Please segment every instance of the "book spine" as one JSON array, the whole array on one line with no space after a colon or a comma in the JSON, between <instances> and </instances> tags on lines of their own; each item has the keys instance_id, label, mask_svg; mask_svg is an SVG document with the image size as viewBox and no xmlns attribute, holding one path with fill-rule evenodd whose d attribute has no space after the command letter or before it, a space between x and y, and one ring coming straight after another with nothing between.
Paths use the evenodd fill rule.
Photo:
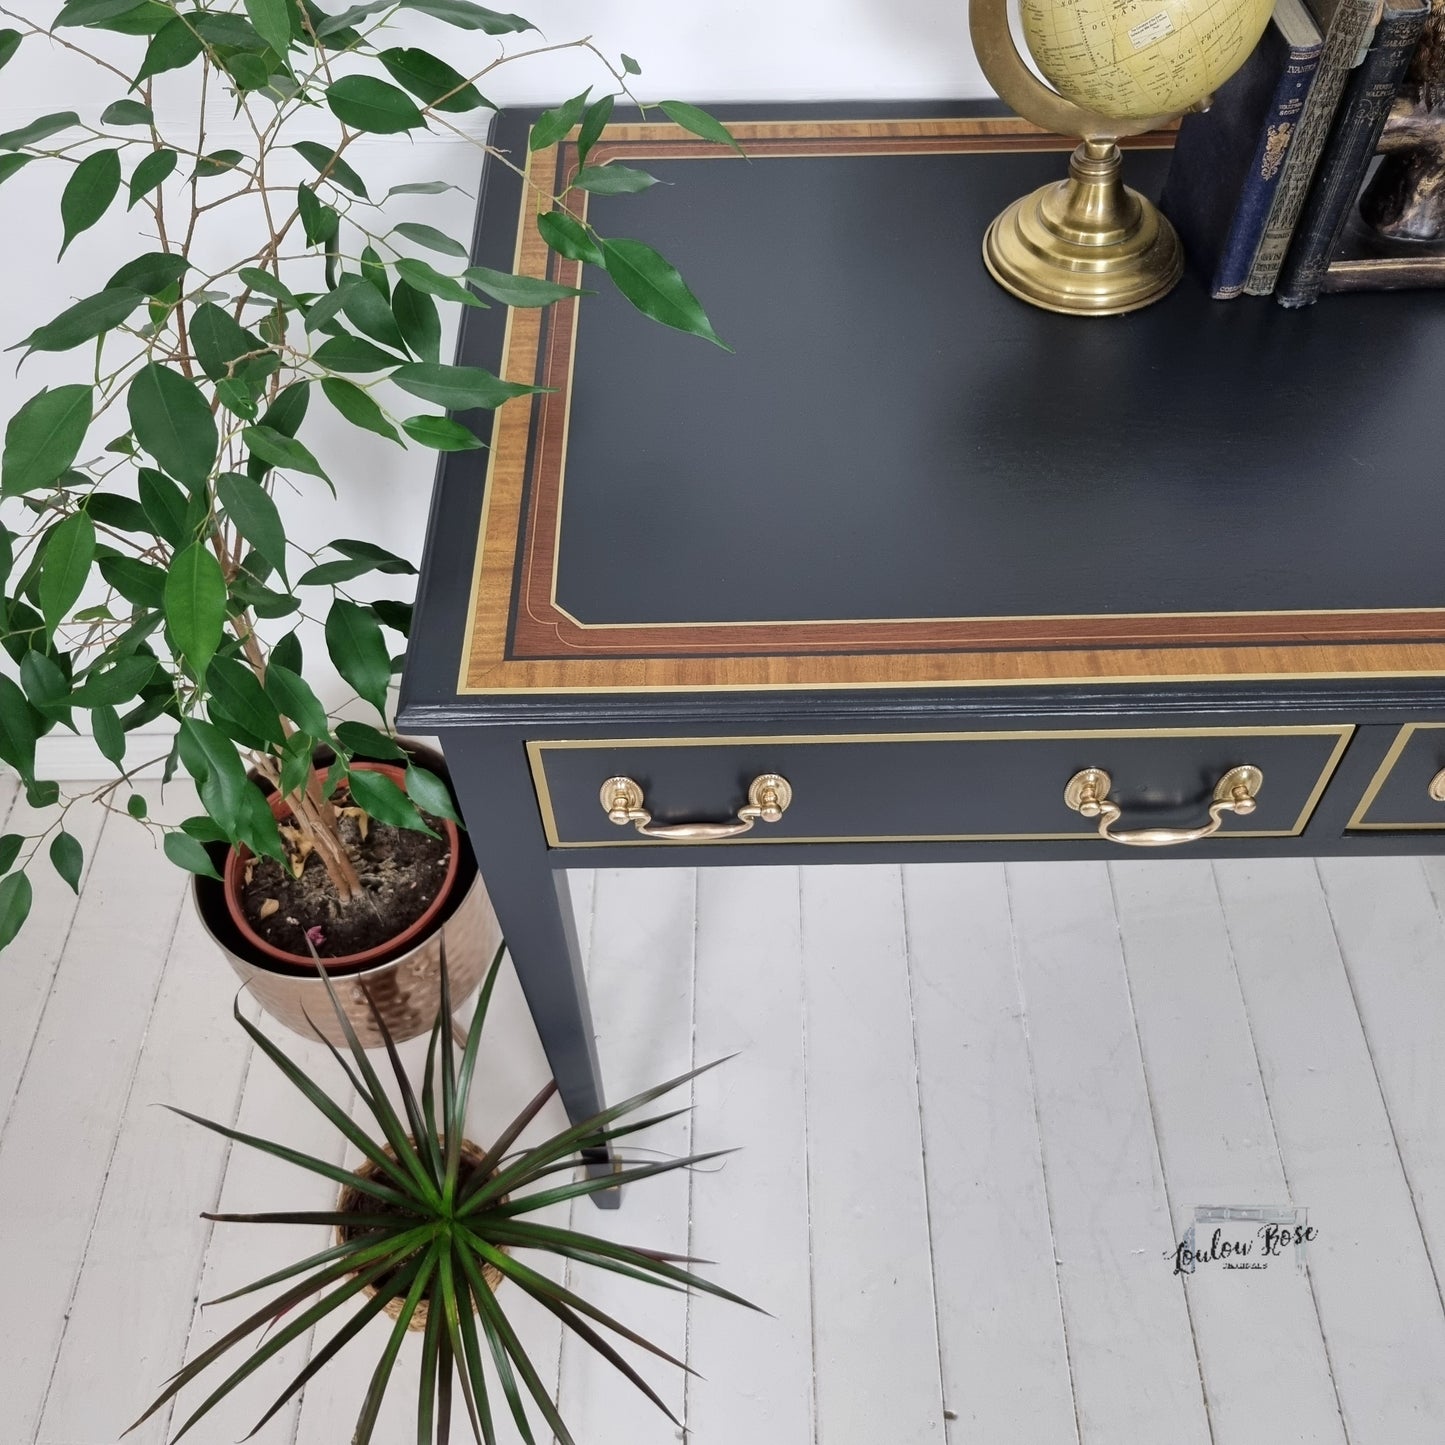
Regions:
<instances>
[{"instance_id":1,"label":"book spine","mask_svg":"<svg viewBox=\"0 0 1445 1445\"><path fill-rule=\"evenodd\" d=\"M1371 49L1353 77L1318 167L1318 178L1304 206L1295 235L1277 283L1276 296L1281 305L1294 308L1310 304L1317 299L1329 261L1354 204L1404 74L1420 38L1429 7L1426 3L1407 9L1385 8Z\"/></svg>"},{"instance_id":2,"label":"book spine","mask_svg":"<svg viewBox=\"0 0 1445 1445\"><path fill-rule=\"evenodd\" d=\"M1315 78L1289 146L1260 243L1244 289L1252 295L1268 295L1273 290L1350 70L1356 65L1362 41L1374 13L1374 0L1343 0L1332 18Z\"/></svg>"},{"instance_id":3,"label":"book spine","mask_svg":"<svg viewBox=\"0 0 1445 1445\"><path fill-rule=\"evenodd\" d=\"M1266 224L1292 138L1319 65L1322 47L1317 45L1289 52L1260 133L1259 141L1227 235L1210 292L1215 299L1230 299L1242 293Z\"/></svg>"}]
</instances>

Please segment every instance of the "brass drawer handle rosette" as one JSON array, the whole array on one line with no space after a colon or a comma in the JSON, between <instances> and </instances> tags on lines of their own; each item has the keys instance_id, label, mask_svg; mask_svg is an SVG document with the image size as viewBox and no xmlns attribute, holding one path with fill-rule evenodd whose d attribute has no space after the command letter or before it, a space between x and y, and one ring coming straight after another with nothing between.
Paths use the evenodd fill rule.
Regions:
<instances>
[{"instance_id":1,"label":"brass drawer handle rosette","mask_svg":"<svg viewBox=\"0 0 1445 1445\"><path fill-rule=\"evenodd\" d=\"M1250 765L1240 765L1227 771L1216 784L1209 810L1209 822L1194 828L1145 828L1112 832L1122 813L1121 807L1107 797L1113 784L1110 775L1102 769L1086 768L1075 774L1066 785L1064 799L1069 808L1087 818L1098 818L1098 836L1122 845L1141 847L1165 847L1190 843L1212 836L1220 830L1225 812L1245 816L1254 811L1263 780L1262 770Z\"/></svg>"},{"instance_id":2,"label":"brass drawer handle rosette","mask_svg":"<svg viewBox=\"0 0 1445 1445\"><path fill-rule=\"evenodd\" d=\"M748 803L738 811L735 821L719 823L702 822L662 825L653 823L651 814L644 806L644 791L633 779L623 776L610 777L601 787L600 802L610 821L619 826L633 825L638 833L650 839L679 842L706 842L728 839L750 832L757 821L777 823L791 803L792 790L785 778L768 772L755 778L748 789Z\"/></svg>"}]
</instances>

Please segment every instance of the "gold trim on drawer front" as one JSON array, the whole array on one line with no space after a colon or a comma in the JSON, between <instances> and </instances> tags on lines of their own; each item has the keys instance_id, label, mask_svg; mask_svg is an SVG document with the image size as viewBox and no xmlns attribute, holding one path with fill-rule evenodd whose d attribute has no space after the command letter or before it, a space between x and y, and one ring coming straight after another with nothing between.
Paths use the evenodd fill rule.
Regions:
<instances>
[{"instance_id":1,"label":"gold trim on drawer front","mask_svg":"<svg viewBox=\"0 0 1445 1445\"><path fill-rule=\"evenodd\" d=\"M1274 838L1299 836L1307 825L1355 730L1355 724L1324 724L1303 726L1265 725L1250 727L1224 727L877 733L801 735L742 735L646 738L602 738L530 741L525 744L548 847L567 850L647 846L661 848L678 845L636 836L564 843L559 837L545 766L546 751L610 748L825 744L832 745L903 742L975 742L1151 738L1298 736L1335 736L1337 740L1291 830L1229 830L1220 837ZM1090 828L1070 832L979 834L954 833L917 835L883 834L775 837L764 835L749 835L698 846L715 847L829 843L918 842L1071 841L1098 837Z\"/></svg>"},{"instance_id":2,"label":"gold trim on drawer front","mask_svg":"<svg viewBox=\"0 0 1445 1445\"><path fill-rule=\"evenodd\" d=\"M1346 831L1445 831L1445 806L1441 810L1441 820L1436 823L1408 822L1367 822L1363 821L1398 762L1410 740L1416 732L1445 729L1445 722L1412 722L1403 725L1381 762L1346 827Z\"/></svg>"}]
</instances>

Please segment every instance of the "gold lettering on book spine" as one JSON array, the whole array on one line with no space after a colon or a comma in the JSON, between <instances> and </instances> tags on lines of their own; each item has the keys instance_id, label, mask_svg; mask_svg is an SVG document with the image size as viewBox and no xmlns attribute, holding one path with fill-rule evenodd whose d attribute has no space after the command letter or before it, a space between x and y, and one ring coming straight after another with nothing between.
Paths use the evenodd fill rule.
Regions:
<instances>
[{"instance_id":1,"label":"gold lettering on book spine","mask_svg":"<svg viewBox=\"0 0 1445 1445\"><path fill-rule=\"evenodd\" d=\"M1288 146L1293 124L1288 122L1279 125L1269 126L1267 133L1265 151L1261 166L1261 179L1271 180L1279 170Z\"/></svg>"}]
</instances>

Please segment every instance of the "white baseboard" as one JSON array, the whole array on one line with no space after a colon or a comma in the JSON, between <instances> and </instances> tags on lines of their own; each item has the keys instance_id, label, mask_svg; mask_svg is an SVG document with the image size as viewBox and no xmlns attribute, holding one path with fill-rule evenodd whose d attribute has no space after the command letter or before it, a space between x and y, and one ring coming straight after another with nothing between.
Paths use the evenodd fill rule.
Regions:
<instances>
[{"instance_id":1,"label":"white baseboard","mask_svg":"<svg viewBox=\"0 0 1445 1445\"><path fill-rule=\"evenodd\" d=\"M105 758L89 734L75 734L57 729L38 740L36 750L36 772L38 777L63 782L108 780L116 775L116 766ZM157 727L151 730L138 730L127 734L126 765L131 768L142 762L148 763L135 775L140 778L161 777L164 759L170 749L175 730Z\"/></svg>"}]
</instances>

